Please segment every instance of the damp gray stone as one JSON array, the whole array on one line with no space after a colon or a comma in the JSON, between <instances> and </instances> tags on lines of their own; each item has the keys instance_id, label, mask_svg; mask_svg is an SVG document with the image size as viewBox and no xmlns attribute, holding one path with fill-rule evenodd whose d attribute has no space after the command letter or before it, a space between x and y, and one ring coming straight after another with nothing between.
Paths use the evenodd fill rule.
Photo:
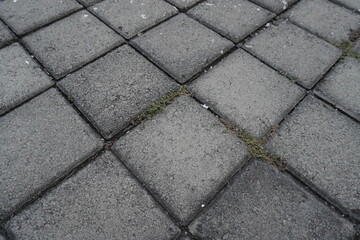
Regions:
<instances>
[{"instance_id":1,"label":"damp gray stone","mask_svg":"<svg viewBox=\"0 0 360 240\"><path fill-rule=\"evenodd\" d=\"M138 126L122 137L114 144L113 148L118 155L126 164L180 222L182 225L186 225L227 180L246 160L247 151L245 145L234 135L228 132L221 122L192 98L183 96L167 107L166 111L157 115L151 120L146 121L143 126Z\"/></svg>"},{"instance_id":2,"label":"damp gray stone","mask_svg":"<svg viewBox=\"0 0 360 240\"><path fill-rule=\"evenodd\" d=\"M105 53L123 42L123 38L116 33L88 12L83 10L57 22L54 23L47 27L28 35L23 39L25 43L39 60L54 77L58 79L82 66L88 62Z\"/></svg>"},{"instance_id":3,"label":"damp gray stone","mask_svg":"<svg viewBox=\"0 0 360 240\"><path fill-rule=\"evenodd\" d=\"M102 147L102 142L89 126L85 123L77 113L55 89L51 89L33 99L27 103L0 118L0 193L0 218L3 218L40 191Z\"/></svg>"},{"instance_id":4,"label":"damp gray stone","mask_svg":"<svg viewBox=\"0 0 360 240\"><path fill-rule=\"evenodd\" d=\"M165 74L130 47L127 45L117 49L69 76L59 82L59 85L75 104L95 125L106 138L110 138L120 130L128 125L133 120L149 107L151 103L166 95L171 90L177 88L178 85Z\"/></svg>"},{"instance_id":5,"label":"damp gray stone","mask_svg":"<svg viewBox=\"0 0 360 240\"><path fill-rule=\"evenodd\" d=\"M1 74L0 79L0 114L21 103L51 86L53 82L50 78L40 67L34 60L20 45L16 43L8 46L0 50L0 70Z\"/></svg>"},{"instance_id":6,"label":"damp gray stone","mask_svg":"<svg viewBox=\"0 0 360 240\"><path fill-rule=\"evenodd\" d=\"M328 43L286 21L280 21L275 25L273 24L258 35L251 39L244 45L244 49L251 52L261 59L280 71L286 73L292 80L297 81L306 88L311 88L342 55L342 51Z\"/></svg>"},{"instance_id":7,"label":"damp gray stone","mask_svg":"<svg viewBox=\"0 0 360 240\"><path fill-rule=\"evenodd\" d=\"M219 239L312 239L321 239L325 240L330 239L338 240L345 239L352 239L355 234L352 224L343 218L307 191L301 187L289 176L280 172L272 166L264 162L256 161L252 162L242 170L214 201L192 222L189 228L195 237L212 240Z\"/></svg>"},{"instance_id":8,"label":"damp gray stone","mask_svg":"<svg viewBox=\"0 0 360 240\"><path fill-rule=\"evenodd\" d=\"M97 159L66 180L39 200L27 208L8 222L5 226L20 240L41 238L57 240L86 239L90 240L105 239L131 239L136 240L141 239L145 240L152 239L175 239L181 232L154 200L131 175L115 156L107 151Z\"/></svg>"},{"instance_id":9,"label":"damp gray stone","mask_svg":"<svg viewBox=\"0 0 360 240\"><path fill-rule=\"evenodd\" d=\"M206 66L224 53L229 49L234 46L231 42L184 14L180 14L172 18L131 41L137 48L165 70L177 80L182 83L187 81Z\"/></svg>"}]
</instances>

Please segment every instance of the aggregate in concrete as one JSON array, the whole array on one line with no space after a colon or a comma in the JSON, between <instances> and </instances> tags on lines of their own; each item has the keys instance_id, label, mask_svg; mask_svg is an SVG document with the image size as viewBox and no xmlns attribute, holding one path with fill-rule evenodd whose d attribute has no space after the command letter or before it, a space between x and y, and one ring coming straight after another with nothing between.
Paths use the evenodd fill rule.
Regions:
<instances>
[{"instance_id":1,"label":"aggregate in concrete","mask_svg":"<svg viewBox=\"0 0 360 240\"><path fill-rule=\"evenodd\" d=\"M190 231L197 237L204 239L310 239L321 239L325 240L332 239L336 240L345 239L353 239L355 232L352 224L343 218L307 191L301 187L290 177L264 162L256 161L249 165L239 174L235 178L231 184L225 188L223 192L189 227Z\"/></svg>"},{"instance_id":2,"label":"aggregate in concrete","mask_svg":"<svg viewBox=\"0 0 360 240\"><path fill-rule=\"evenodd\" d=\"M194 92L196 97L218 113L219 114L256 137L261 137L282 119L298 102L304 96L305 91L284 77L249 54L242 50L238 50L231 54L195 81L190 87L190 91Z\"/></svg>"},{"instance_id":3,"label":"aggregate in concrete","mask_svg":"<svg viewBox=\"0 0 360 240\"><path fill-rule=\"evenodd\" d=\"M114 29L126 38L130 38L156 24L168 18L177 13L177 8L162 0L149 0L145 1L141 0L124 1L106 0L98 4L94 5L91 9L94 13L110 25Z\"/></svg>"},{"instance_id":4,"label":"aggregate in concrete","mask_svg":"<svg viewBox=\"0 0 360 240\"><path fill-rule=\"evenodd\" d=\"M359 12L360 12L360 1L356 0L334 0L332 1L342 5L347 6L347 7Z\"/></svg>"},{"instance_id":5,"label":"aggregate in concrete","mask_svg":"<svg viewBox=\"0 0 360 240\"><path fill-rule=\"evenodd\" d=\"M209 197L213 196L230 176L246 161L247 150L244 144L234 135L226 131L224 125L220 123L218 119L194 100L192 98L183 96L178 98L175 102L167 107L165 113L156 115L153 119L145 122L143 126L138 126L122 137L114 144L113 148L118 155L126 164L180 222L182 225L186 225L206 203Z\"/></svg>"},{"instance_id":6,"label":"aggregate in concrete","mask_svg":"<svg viewBox=\"0 0 360 240\"><path fill-rule=\"evenodd\" d=\"M184 14L180 14L174 17L154 28L132 41L134 45L181 83L185 82L229 49L234 46L232 42L227 40Z\"/></svg>"},{"instance_id":7,"label":"aggregate in concrete","mask_svg":"<svg viewBox=\"0 0 360 240\"><path fill-rule=\"evenodd\" d=\"M6 226L17 239L38 239L39 235L43 239L63 240L68 239L86 239L90 240L105 239L145 239L175 239L181 232L167 215L159 207L152 198L132 176L113 154L106 152L79 172L62 183L39 200L9 221Z\"/></svg>"},{"instance_id":8,"label":"aggregate in concrete","mask_svg":"<svg viewBox=\"0 0 360 240\"><path fill-rule=\"evenodd\" d=\"M302 101L295 110L281 125L278 133L271 139L267 146L270 150L288 162L290 169L305 181L319 190L336 204L347 208L356 213L360 213L360 153L359 149L360 143L360 124L347 117L321 101L310 95Z\"/></svg>"},{"instance_id":9,"label":"aggregate in concrete","mask_svg":"<svg viewBox=\"0 0 360 240\"><path fill-rule=\"evenodd\" d=\"M27 36L23 39L25 43L39 60L54 77L58 79L70 72L101 55L120 44L125 40L108 27L85 10L83 10L57 22L54 23L47 27L33 33Z\"/></svg>"},{"instance_id":10,"label":"aggregate in concrete","mask_svg":"<svg viewBox=\"0 0 360 240\"><path fill-rule=\"evenodd\" d=\"M315 90L316 94L317 94L333 104L349 111L360 120L360 60L352 58L346 58L345 60L336 65L330 73L320 83Z\"/></svg>"},{"instance_id":11,"label":"aggregate in concrete","mask_svg":"<svg viewBox=\"0 0 360 240\"><path fill-rule=\"evenodd\" d=\"M188 14L197 19L201 22L228 38L235 42L239 42L254 31L263 25L276 15L275 14L261 7L246 0L209 0L204 2L203 2L188 11Z\"/></svg>"},{"instance_id":12,"label":"aggregate in concrete","mask_svg":"<svg viewBox=\"0 0 360 240\"><path fill-rule=\"evenodd\" d=\"M54 21L78 9L82 8L82 6L74 0L64 0L60 1L46 0L29 1L25 0L9 0L7 1L0 1L0 16L17 34L21 35Z\"/></svg>"},{"instance_id":13,"label":"aggregate in concrete","mask_svg":"<svg viewBox=\"0 0 360 240\"><path fill-rule=\"evenodd\" d=\"M349 40L350 35L352 31L360 29L360 15L327 0L303 0L288 12L286 16L293 22L324 38L333 41L340 42Z\"/></svg>"},{"instance_id":14,"label":"aggregate in concrete","mask_svg":"<svg viewBox=\"0 0 360 240\"><path fill-rule=\"evenodd\" d=\"M270 10L276 13L280 13L280 12L284 11L293 4L299 0L253 0L251 1Z\"/></svg>"},{"instance_id":15,"label":"aggregate in concrete","mask_svg":"<svg viewBox=\"0 0 360 240\"><path fill-rule=\"evenodd\" d=\"M75 104L95 125L106 138L110 138L127 125L139 115L148 108L151 103L157 100L171 90L179 86L165 74L129 46L125 45L106 55L102 58L88 65L75 73L69 75L63 80L59 82L59 85Z\"/></svg>"},{"instance_id":16,"label":"aggregate in concrete","mask_svg":"<svg viewBox=\"0 0 360 240\"><path fill-rule=\"evenodd\" d=\"M0 193L0 219L11 212L41 190L47 185L55 180L71 168L77 165L91 154L101 148L102 143L92 130L71 107L61 95L55 89L51 89L35 98L4 116L0 118Z\"/></svg>"},{"instance_id":17,"label":"aggregate in concrete","mask_svg":"<svg viewBox=\"0 0 360 240\"><path fill-rule=\"evenodd\" d=\"M16 37L14 35L11 31L7 26L0 21L0 47L1 47L7 44Z\"/></svg>"},{"instance_id":18,"label":"aggregate in concrete","mask_svg":"<svg viewBox=\"0 0 360 240\"><path fill-rule=\"evenodd\" d=\"M15 43L0 50L0 70L1 74L0 79L0 114L19 104L44 90L52 85L54 83L51 79L45 72L41 70L39 66L23 48L19 44Z\"/></svg>"},{"instance_id":19,"label":"aggregate in concrete","mask_svg":"<svg viewBox=\"0 0 360 240\"><path fill-rule=\"evenodd\" d=\"M174 5L180 9L183 10L187 9L202 1L203 0L166 0L170 3Z\"/></svg>"},{"instance_id":20,"label":"aggregate in concrete","mask_svg":"<svg viewBox=\"0 0 360 240\"><path fill-rule=\"evenodd\" d=\"M261 59L280 71L283 72L306 88L311 88L342 55L342 51L328 43L286 21L276 22L276 25L273 24L258 35L248 41L244 46L246 50L251 52Z\"/></svg>"}]
</instances>

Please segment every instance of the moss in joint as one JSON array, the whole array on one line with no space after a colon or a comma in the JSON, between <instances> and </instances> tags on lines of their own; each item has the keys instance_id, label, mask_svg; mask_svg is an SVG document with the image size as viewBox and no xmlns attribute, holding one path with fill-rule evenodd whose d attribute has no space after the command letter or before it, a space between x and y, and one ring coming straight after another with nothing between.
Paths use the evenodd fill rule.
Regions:
<instances>
[{"instance_id":1,"label":"moss in joint","mask_svg":"<svg viewBox=\"0 0 360 240\"><path fill-rule=\"evenodd\" d=\"M354 45L354 42L350 41L343 41L339 43L337 42L329 41L331 44L341 49L343 52L342 58L348 57L352 57L356 59L360 60L360 55L352 49Z\"/></svg>"},{"instance_id":2,"label":"moss in joint","mask_svg":"<svg viewBox=\"0 0 360 240\"><path fill-rule=\"evenodd\" d=\"M236 128L224 119L220 119L221 122L227 127L228 131L234 134L240 138L246 145L251 155L251 157L256 158L262 159L277 167L277 168L281 170L285 170L286 169L286 165L284 161L278 157L274 155L265 149L263 146L268 136L274 134L275 130L271 131L273 132L263 139L258 139L253 136L245 131L241 129Z\"/></svg>"}]
</instances>

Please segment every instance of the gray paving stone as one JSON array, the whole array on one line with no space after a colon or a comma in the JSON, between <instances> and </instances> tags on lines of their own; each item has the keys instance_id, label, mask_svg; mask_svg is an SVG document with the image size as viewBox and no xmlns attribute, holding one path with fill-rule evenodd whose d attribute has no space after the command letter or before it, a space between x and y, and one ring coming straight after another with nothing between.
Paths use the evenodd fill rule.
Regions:
<instances>
[{"instance_id":1,"label":"gray paving stone","mask_svg":"<svg viewBox=\"0 0 360 240\"><path fill-rule=\"evenodd\" d=\"M198 78L189 88L195 95L199 99L222 116L226 118L231 122L257 137L263 136L272 126L277 124L298 102L304 96L305 91L290 81L249 54L242 50L238 50L213 67L210 71Z\"/></svg>"},{"instance_id":2,"label":"gray paving stone","mask_svg":"<svg viewBox=\"0 0 360 240\"><path fill-rule=\"evenodd\" d=\"M299 0L253 0L251 1L270 10L276 13L279 13L285 10L293 4Z\"/></svg>"},{"instance_id":3,"label":"gray paving stone","mask_svg":"<svg viewBox=\"0 0 360 240\"><path fill-rule=\"evenodd\" d=\"M353 58L347 58L334 67L334 68L317 87L315 90L316 94L324 98L328 101L342 108L350 111L355 116L360 120L360 61Z\"/></svg>"},{"instance_id":4,"label":"gray paving stone","mask_svg":"<svg viewBox=\"0 0 360 240\"><path fill-rule=\"evenodd\" d=\"M91 9L97 16L99 16L112 27L125 37L130 38L156 24L164 20L177 13L177 9L173 6L166 2L162 0L150 0L144 1L140 0L124 1L110 0L106 0L102 2L93 6Z\"/></svg>"},{"instance_id":5,"label":"gray paving stone","mask_svg":"<svg viewBox=\"0 0 360 240\"><path fill-rule=\"evenodd\" d=\"M280 71L286 73L291 78L293 78L306 88L311 88L327 71L337 60L342 54L341 50L305 31L285 21L280 21L277 25L273 25L260 33L244 45L244 48L256 55L261 59Z\"/></svg>"},{"instance_id":6,"label":"gray paving stone","mask_svg":"<svg viewBox=\"0 0 360 240\"><path fill-rule=\"evenodd\" d=\"M225 131L225 127L219 122L217 118L190 97L180 97L173 104L169 105L164 114L158 114L151 120L144 123L144 127L137 127L121 138L115 143L113 149L132 171L140 178L175 217L179 220L181 224L186 225L195 215L212 195L216 193L222 185L233 172L244 163L247 152L245 145L235 136Z\"/></svg>"},{"instance_id":7,"label":"gray paving stone","mask_svg":"<svg viewBox=\"0 0 360 240\"><path fill-rule=\"evenodd\" d=\"M95 125L105 137L110 138L148 108L151 103L163 96L172 89L177 88L178 85L165 74L153 65L129 46L125 45L106 55L102 58L92 63L73 74L68 75L65 79L59 82L59 86L63 89L79 108Z\"/></svg>"},{"instance_id":8,"label":"gray paving stone","mask_svg":"<svg viewBox=\"0 0 360 240\"><path fill-rule=\"evenodd\" d=\"M354 45L353 50L359 54L360 56L360 39L356 41Z\"/></svg>"},{"instance_id":9,"label":"gray paving stone","mask_svg":"<svg viewBox=\"0 0 360 240\"><path fill-rule=\"evenodd\" d=\"M25 43L55 78L60 78L63 76L115 47L124 41L120 36L88 12L83 10L34 33L27 36L23 39Z\"/></svg>"},{"instance_id":10,"label":"gray paving stone","mask_svg":"<svg viewBox=\"0 0 360 240\"><path fill-rule=\"evenodd\" d=\"M237 175L233 181L225 190L189 227L191 232L197 237L204 239L308 239L321 239L328 240L353 239L355 232L352 224L337 214L307 191L301 187L288 176L281 173L273 167L264 162L256 161L248 165L241 173Z\"/></svg>"},{"instance_id":11,"label":"gray paving stone","mask_svg":"<svg viewBox=\"0 0 360 240\"><path fill-rule=\"evenodd\" d=\"M30 31L52 22L78 9L82 8L82 6L74 0L62 0L60 1L46 0L28 1L26 0L7 0L3 1L0 1L0 16L18 35L24 34Z\"/></svg>"},{"instance_id":12,"label":"gray paving stone","mask_svg":"<svg viewBox=\"0 0 360 240\"><path fill-rule=\"evenodd\" d=\"M202 1L200 0L168 0L166 1L174 5L180 9L184 10L189 8Z\"/></svg>"},{"instance_id":13,"label":"gray paving stone","mask_svg":"<svg viewBox=\"0 0 360 240\"><path fill-rule=\"evenodd\" d=\"M78 164L87 157L101 148L102 142L78 115L60 94L55 89L51 89L18 108L6 115L0 118L0 193L0 219L8 214L40 190L59 177L66 171Z\"/></svg>"},{"instance_id":14,"label":"gray paving stone","mask_svg":"<svg viewBox=\"0 0 360 240\"><path fill-rule=\"evenodd\" d=\"M335 201L334 203L338 202L346 208L359 212L360 206L360 153L359 149L360 143L360 124L354 121L312 96L308 96L295 110L281 126L278 134L271 139L267 146L272 151L288 162L291 169L307 182Z\"/></svg>"},{"instance_id":15,"label":"gray paving stone","mask_svg":"<svg viewBox=\"0 0 360 240\"><path fill-rule=\"evenodd\" d=\"M332 1L343 5L353 9L360 12L360 1L356 0L332 0Z\"/></svg>"},{"instance_id":16,"label":"gray paving stone","mask_svg":"<svg viewBox=\"0 0 360 240\"><path fill-rule=\"evenodd\" d=\"M0 70L1 74L0 79L0 114L19 104L47 88L51 86L53 82L47 74L41 70L38 65L19 44L15 43L0 50Z\"/></svg>"},{"instance_id":17,"label":"gray paving stone","mask_svg":"<svg viewBox=\"0 0 360 240\"><path fill-rule=\"evenodd\" d=\"M351 30L355 30L360 29L360 15L331 2L327 0L303 0L288 12L287 16L291 19L290 20L303 27L307 29L313 33L318 35L325 39L340 42L349 40Z\"/></svg>"},{"instance_id":18,"label":"gray paving stone","mask_svg":"<svg viewBox=\"0 0 360 240\"><path fill-rule=\"evenodd\" d=\"M14 34L11 31L7 26L0 21L0 47L1 47L5 45L15 38Z\"/></svg>"},{"instance_id":19,"label":"gray paving stone","mask_svg":"<svg viewBox=\"0 0 360 240\"><path fill-rule=\"evenodd\" d=\"M184 14L179 14L137 38L131 42L138 48L180 82L184 83L206 66L233 46L231 42L227 40L198 22L188 17Z\"/></svg>"},{"instance_id":20,"label":"gray paving stone","mask_svg":"<svg viewBox=\"0 0 360 240\"><path fill-rule=\"evenodd\" d=\"M263 25L276 15L275 14L246 0L208 0L189 10L188 14L192 16L211 28L215 30L235 42L239 42L254 31Z\"/></svg>"},{"instance_id":21,"label":"gray paving stone","mask_svg":"<svg viewBox=\"0 0 360 240\"><path fill-rule=\"evenodd\" d=\"M56 240L71 239L86 239L90 240L103 239L174 239L179 235L180 231L167 215L162 211L151 197L131 175L112 153L106 152L75 175L65 181L42 198L16 216L8 222L6 227L11 230L17 239L51 239Z\"/></svg>"},{"instance_id":22,"label":"gray paving stone","mask_svg":"<svg viewBox=\"0 0 360 240\"><path fill-rule=\"evenodd\" d=\"M90 6L103 1L104 0L77 0L86 6Z\"/></svg>"}]
</instances>

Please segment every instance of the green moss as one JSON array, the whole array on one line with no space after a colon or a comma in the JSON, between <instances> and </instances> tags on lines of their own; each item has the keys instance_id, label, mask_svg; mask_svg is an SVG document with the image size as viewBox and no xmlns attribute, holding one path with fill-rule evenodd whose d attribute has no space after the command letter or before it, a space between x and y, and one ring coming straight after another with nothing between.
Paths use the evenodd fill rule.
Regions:
<instances>
[{"instance_id":1,"label":"green moss","mask_svg":"<svg viewBox=\"0 0 360 240\"><path fill-rule=\"evenodd\" d=\"M339 43L337 42L329 41L331 44L341 49L343 52L342 58L348 57L352 57L356 59L360 60L360 55L356 52L352 50L353 46L354 46L354 42L348 41L343 41Z\"/></svg>"},{"instance_id":2,"label":"green moss","mask_svg":"<svg viewBox=\"0 0 360 240\"><path fill-rule=\"evenodd\" d=\"M274 155L265 149L263 145L267 139L269 137L274 134L276 130L273 129L273 131L263 139L258 139L253 136L245 131L241 129L236 128L224 119L220 119L221 122L227 127L227 131L232 133L239 137L246 145L250 154L251 154L251 157L256 158L262 159L277 167L281 170L285 170L286 169L286 165L284 161L278 157Z\"/></svg>"}]
</instances>

